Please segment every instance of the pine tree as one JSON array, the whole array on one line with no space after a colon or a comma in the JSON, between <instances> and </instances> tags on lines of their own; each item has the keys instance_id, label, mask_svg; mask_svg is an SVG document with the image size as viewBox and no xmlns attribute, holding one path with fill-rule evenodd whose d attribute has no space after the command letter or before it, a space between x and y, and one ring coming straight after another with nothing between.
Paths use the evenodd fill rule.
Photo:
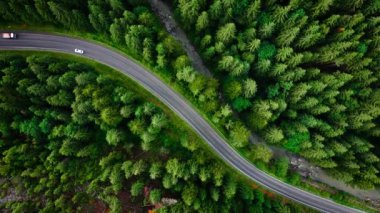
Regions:
<instances>
[{"instance_id":1,"label":"pine tree","mask_svg":"<svg viewBox=\"0 0 380 213\"><path fill-rule=\"evenodd\" d=\"M145 171L147 167L146 162L142 161L144 160L140 160L136 162L135 162L132 167L131 170L132 174L136 176L141 174L141 173L145 172Z\"/></svg>"},{"instance_id":2,"label":"pine tree","mask_svg":"<svg viewBox=\"0 0 380 213\"><path fill-rule=\"evenodd\" d=\"M216 38L217 40L224 43L228 43L232 41L235 37L236 31L236 27L234 23L228 23L221 27L220 27L218 31L217 30Z\"/></svg>"},{"instance_id":3,"label":"pine tree","mask_svg":"<svg viewBox=\"0 0 380 213\"><path fill-rule=\"evenodd\" d=\"M224 87L226 92L227 97L231 100L232 100L242 95L243 91L243 87L240 82L236 81L230 81L226 83L225 83Z\"/></svg>"},{"instance_id":4,"label":"pine tree","mask_svg":"<svg viewBox=\"0 0 380 213\"><path fill-rule=\"evenodd\" d=\"M107 107L101 111L100 116L102 120L102 121L111 126L117 126L122 120L122 118L120 116L118 109L117 109L113 107Z\"/></svg>"},{"instance_id":5,"label":"pine tree","mask_svg":"<svg viewBox=\"0 0 380 213\"><path fill-rule=\"evenodd\" d=\"M149 170L150 176L150 178L154 180L155 179L156 179L161 176L162 171L161 170L161 164L159 163L152 163L152 164Z\"/></svg>"},{"instance_id":6,"label":"pine tree","mask_svg":"<svg viewBox=\"0 0 380 213\"><path fill-rule=\"evenodd\" d=\"M247 45L248 50L253 53L254 52L257 50L261 43L262 42L258 39L254 39L250 41Z\"/></svg>"},{"instance_id":7,"label":"pine tree","mask_svg":"<svg viewBox=\"0 0 380 213\"><path fill-rule=\"evenodd\" d=\"M111 145L116 145L123 141L126 138L123 132L117 129L110 129L112 130L108 130L106 134L106 138L107 142Z\"/></svg>"},{"instance_id":8,"label":"pine tree","mask_svg":"<svg viewBox=\"0 0 380 213\"><path fill-rule=\"evenodd\" d=\"M195 19L192 17L198 17L199 15L200 6L198 1L191 1L179 0L178 3L178 7L181 13L181 15L187 22L191 24L195 22Z\"/></svg>"},{"instance_id":9,"label":"pine tree","mask_svg":"<svg viewBox=\"0 0 380 213\"><path fill-rule=\"evenodd\" d=\"M252 150L252 158L255 160L259 160L264 162L267 163L271 160L272 156L272 153L270 149L266 146L262 144L258 144L254 146Z\"/></svg>"},{"instance_id":10,"label":"pine tree","mask_svg":"<svg viewBox=\"0 0 380 213\"><path fill-rule=\"evenodd\" d=\"M273 144L281 142L284 138L284 136L282 130L276 127L270 127L265 131L264 136L265 140L269 143L273 143Z\"/></svg>"},{"instance_id":11,"label":"pine tree","mask_svg":"<svg viewBox=\"0 0 380 213\"><path fill-rule=\"evenodd\" d=\"M141 194L142 192L143 186L144 188L144 183L140 181L136 181L138 182L134 182L131 187L130 191L131 195L135 197Z\"/></svg>"},{"instance_id":12,"label":"pine tree","mask_svg":"<svg viewBox=\"0 0 380 213\"><path fill-rule=\"evenodd\" d=\"M209 24L209 22L208 13L205 11L204 10L198 18L196 24L196 29L197 31L201 31L207 28Z\"/></svg>"},{"instance_id":13,"label":"pine tree","mask_svg":"<svg viewBox=\"0 0 380 213\"><path fill-rule=\"evenodd\" d=\"M236 182L233 178L229 177L226 181L225 185L223 187L223 192L227 199L231 199L236 194L237 190L237 186Z\"/></svg>"},{"instance_id":14,"label":"pine tree","mask_svg":"<svg viewBox=\"0 0 380 213\"><path fill-rule=\"evenodd\" d=\"M283 23L287 16L291 8L290 6L285 6L287 7L278 7L274 10L273 14L273 18L275 21L275 22L280 24Z\"/></svg>"},{"instance_id":15,"label":"pine tree","mask_svg":"<svg viewBox=\"0 0 380 213\"><path fill-rule=\"evenodd\" d=\"M260 35L260 37L263 39L267 38L271 36L275 30L275 26L276 26L274 22L268 22L270 23L266 23L259 29Z\"/></svg>"},{"instance_id":16,"label":"pine tree","mask_svg":"<svg viewBox=\"0 0 380 213\"><path fill-rule=\"evenodd\" d=\"M285 178L287 174L289 166L289 158L288 160L285 156L285 158L281 158L276 161L276 176Z\"/></svg>"},{"instance_id":17,"label":"pine tree","mask_svg":"<svg viewBox=\"0 0 380 213\"><path fill-rule=\"evenodd\" d=\"M334 1L332 0L321 0L313 6L312 11L313 11L312 16L315 17L325 14L329 9L331 5L332 5Z\"/></svg>"},{"instance_id":18,"label":"pine tree","mask_svg":"<svg viewBox=\"0 0 380 213\"><path fill-rule=\"evenodd\" d=\"M120 19L115 19L113 23L111 24L109 29L111 36L112 40L117 43L119 43L119 44L123 42L123 38L124 30L123 24L124 24L122 20Z\"/></svg>"},{"instance_id":19,"label":"pine tree","mask_svg":"<svg viewBox=\"0 0 380 213\"><path fill-rule=\"evenodd\" d=\"M221 15L223 11L221 10L223 10L222 5L220 0L217 0L213 2L210 7L209 12L210 16L213 20L217 20Z\"/></svg>"},{"instance_id":20,"label":"pine tree","mask_svg":"<svg viewBox=\"0 0 380 213\"><path fill-rule=\"evenodd\" d=\"M151 190L149 194L149 198L150 202L154 204L160 201L161 199L161 190L157 189L152 189L154 190Z\"/></svg>"},{"instance_id":21,"label":"pine tree","mask_svg":"<svg viewBox=\"0 0 380 213\"><path fill-rule=\"evenodd\" d=\"M182 198L184 202L187 206L191 206L195 200L197 196L198 192L197 187L195 185L191 184L185 186L182 192Z\"/></svg>"},{"instance_id":22,"label":"pine tree","mask_svg":"<svg viewBox=\"0 0 380 213\"><path fill-rule=\"evenodd\" d=\"M259 12L261 5L261 0L256 0L252 2L251 2L246 11L246 15L244 17L248 18L247 19L247 23L250 23L254 21L259 14Z\"/></svg>"},{"instance_id":23,"label":"pine tree","mask_svg":"<svg viewBox=\"0 0 380 213\"><path fill-rule=\"evenodd\" d=\"M246 129L244 125L240 122L235 122L230 131L230 136L232 145L239 148L246 146L248 143L248 139L250 135L250 133L248 129Z\"/></svg>"},{"instance_id":24,"label":"pine tree","mask_svg":"<svg viewBox=\"0 0 380 213\"><path fill-rule=\"evenodd\" d=\"M300 28L298 27L294 27L284 31L282 31L276 39L276 44L281 47L288 46L293 42L300 31Z\"/></svg>"},{"instance_id":25,"label":"pine tree","mask_svg":"<svg viewBox=\"0 0 380 213\"><path fill-rule=\"evenodd\" d=\"M216 202L218 201L220 196L220 192L219 192L218 188L213 187L213 189L212 187L210 191L211 195L211 198Z\"/></svg>"}]
</instances>

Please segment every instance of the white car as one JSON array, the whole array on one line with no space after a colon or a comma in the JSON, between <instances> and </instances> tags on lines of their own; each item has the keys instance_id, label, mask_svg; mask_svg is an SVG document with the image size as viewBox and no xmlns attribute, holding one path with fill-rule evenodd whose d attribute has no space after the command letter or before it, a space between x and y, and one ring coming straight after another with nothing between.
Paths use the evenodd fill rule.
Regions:
<instances>
[{"instance_id":1,"label":"white car","mask_svg":"<svg viewBox=\"0 0 380 213\"><path fill-rule=\"evenodd\" d=\"M84 51L80 49L75 48L74 52L80 54L84 54Z\"/></svg>"}]
</instances>

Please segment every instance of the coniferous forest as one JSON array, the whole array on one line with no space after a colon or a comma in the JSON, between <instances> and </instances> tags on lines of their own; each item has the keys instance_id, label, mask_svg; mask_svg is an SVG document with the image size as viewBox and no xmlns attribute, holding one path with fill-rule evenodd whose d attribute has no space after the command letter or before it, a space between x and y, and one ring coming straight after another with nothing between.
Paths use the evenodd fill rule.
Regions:
<instances>
[{"instance_id":1,"label":"coniferous forest","mask_svg":"<svg viewBox=\"0 0 380 213\"><path fill-rule=\"evenodd\" d=\"M130 89L102 74L98 74L91 66L47 56L33 55L28 57L20 56L0 56L0 89L1 93L0 128L1 137L0 144L1 157L0 162L0 177L1 193L4 195L16 190L21 198L6 203L6 207L15 212L56 212L91 211L102 205L107 205L111 212L143 212L155 206L161 206L159 212L184 212L192 209L207 212L235 211L264 212L270 211L285 212L298 207L287 205L276 199L267 197L262 191L253 189L247 182L236 177L206 150L202 148L198 139L175 126L161 109L151 102L147 102Z\"/></svg>"},{"instance_id":2,"label":"coniferous forest","mask_svg":"<svg viewBox=\"0 0 380 213\"><path fill-rule=\"evenodd\" d=\"M172 36L168 34L150 8L149 4L144 1L136 0L123 1L119 0L99 0L77 1L66 0L60 1L30 0L0 2L0 23L6 24L11 23L32 25L49 25L77 32L90 32L111 41L116 47L128 49L128 53L135 55L141 61L156 69L169 80L186 92L188 98L192 99L194 103L218 125L226 131L232 144L237 147L245 147L248 142L249 132L242 122L233 119L231 107L221 103L217 96L219 84L218 80L199 74L191 65L190 60L177 40Z\"/></svg>"},{"instance_id":3,"label":"coniferous forest","mask_svg":"<svg viewBox=\"0 0 380 213\"><path fill-rule=\"evenodd\" d=\"M379 117L380 113L380 53L380 1L376 0L363 1L325 0L314 1L292 0L275 1L221 0L206 1L202 0L175 0L174 5L177 14L184 28L188 31L203 57L222 84L222 89L234 110L244 115L245 123L254 131L258 132L268 143L281 146L294 153L298 153L329 172L339 179L362 188L371 188L380 183L379 165L380 135Z\"/></svg>"},{"instance_id":4,"label":"coniferous forest","mask_svg":"<svg viewBox=\"0 0 380 213\"><path fill-rule=\"evenodd\" d=\"M229 143L258 164L270 164L270 172L285 180L294 179L299 183L298 176L289 176L287 159L272 160L270 151L266 146L248 144L249 131L257 133L269 145L277 146L302 157L320 167L339 180L356 187L370 189L380 186L380 9L380 0L265 0L167 0L178 21L212 73L212 77L206 77L195 70L180 43L166 31L146 1L134 0L0 0L0 26L15 25L34 27L49 26L74 32L95 35L111 43L160 73L166 81L174 84L227 138ZM278 199L264 195L262 190L255 190L211 154L197 137L180 128L156 103L148 100L130 88L98 72L91 65L41 55L0 56L0 196L20 191L23 198L3 205L17 213L29 210L49 212L71 211L87 211L103 203L113 211L141 211L154 205L164 212L202 211L207 212L273 212L302 211L298 206L283 203Z\"/></svg>"}]
</instances>

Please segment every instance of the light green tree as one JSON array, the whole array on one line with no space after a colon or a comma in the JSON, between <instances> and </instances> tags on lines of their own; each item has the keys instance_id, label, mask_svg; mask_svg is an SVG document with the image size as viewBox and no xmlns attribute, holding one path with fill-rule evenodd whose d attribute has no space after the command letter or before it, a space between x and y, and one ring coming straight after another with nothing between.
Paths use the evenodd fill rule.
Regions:
<instances>
[{"instance_id":1,"label":"light green tree","mask_svg":"<svg viewBox=\"0 0 380 213\"><path fill-rule=\"evenodd\" d=\"M226 82L223 87L226 94L229 99L232 100L242 95L243 93L243 87L241 83L237 81L228 81L230 82Z\"/></svg>"},{"instance_id":2,"label":"light green tree","mask_svg":"<svg viewBox=\"0 0 380 213\"><path fill-rule=\"evenodd\" d=\"M264 137L267 142L273 144L281 142L284 138L284 134L283 134L282 130L276 127L268 127L264 133Z\"/></svg>"},{"instance_id":3,"label":"light green tree","mask_svg":"<svg viewBox=\"0 0 380 213\"><path fill-rule=\"evenodd\" d=\"M255 81L253 79L247 78L248 79L244 80L243 87L244 92L244 96L247 98L250 98L254 96L257 91L257 85Z\"/></svg>"},{"instance_id":4,"label":"light green tree","mask_svg":"<svg viewBox=\"0 0 380 213\"><path fill-rule=\"evenodd\" d=\"M236 27L234 23L228 23L221 27L220 27L216 34L216 39L221 42L226 43L228 43L232 41L235 37L236 31Z\"/></svg>"},{"instance_id":5,"label":"light green tree","mask_svg":"<svg viewBox=\"0 0 380 213\"><path fill-rule=\"evenodd\" d=\"M126 139L124 132L117 129L110 129L112 130L108 130L106 134L106 140L110 145L114 145L115 146L121 142Z\"/></svg>"},{"instance_id":6,"label":"light green tree","mask_svg":"<svg viewBox=\"0 0 380 213\"><path fill-rule=\"evenodd\" d=\"M271 160L272 156L273 155L271 151L266 145L262 144L257 144L253 146L252 154L252 158L255 160L259 160L264 162L267 163Z\"/></svg>"},{"instance_id":7,"label":"light green tree","mask_svg":"<svg viewBox=\"0 0 380 213\"><path fill-rule=\"evenodd\" d=\"M141 194L142 192L143 186L144 188L144 183L140 181L136 181L138 182L134 182L131 187L130 192L133 197L135 197Z\"/></svg>"},{"instance_id":8,"label":"light green tree","mask_svg":"<svg viewBox=\"0 0 380 213\"><path fill-rule=\"evenodd\" d=\"M107 107L101 111L100 116L102 120L102 121L111 126L116 126L122 121L122 117L121 117L119 112L118 109L117 109L113 107Z\"/></svg>"},{"instance_id":9,"label":"light green tree","mask_svg":"<svg viewBox=\"0 0 380 213\"><path fill-rule=\"evenodd\" d=\"M248 143L248 139L250 135L250 131L240 122L235 122L230 131L230 136L232 145L238 148L240 148L246 146Z\"/></svg>"},{"instance_id":10,"label":"light green tree","mask_svg":"<svg viewBox=\"0 0 380 213\"><path fill-rule=\"evenodd\" d=\"M230 177L228 178L227 178L226 182L223 186L223 190L224 194L226 197L226 198L230 199L234 197L236 193L237 189L237 184L235 180L231 177Z\"/></svg>"},{"instance_id":11,"label":"light green tree","mask_svg":"<svg viewBox=\"0 0 380 213\"><path fill-rule=\"evenodd\" d=\"M181 194L184 202L187 206L191 206L194 202L197 197L198 191L196 186L192 184L189 184L185 186Z\"/></svg>"},{"instance_id":12,"label":"light green tree","mask_svg":"<svg viewBox=\"0 0 380 213\"><path fill-rule=\"evenodd\" d=\"M207 28L209 24L209 22L208 13L205 11L204 10L198 18L196 24L196 30L199 32Z\"/></svg>"},{"instance_id":13,"label":"light green tree","mask_svg":"<svg viewBox=\"0 0 380 213\"><path fill-rule=\"evenodd\" d=\"M115 19L113 23L110 25L110 29L109 29L111 36L112 40L117 43L121 44L123 41L124 30L125 30L123 26L124 26L124 24L121 19Z\"/></svg>"},{"instance_id":14,"label":"light green tree","mask_svg":"<svg viewBox=\"0 0 380 213\"><path fill-rule=\"evenodd\" d=\"M149 194L149 198L150 202L154 204L160 201L161 199L161 190L159 189L155 189L151 190Z\"/></svg>"},{"instance_id":15,"label":"light green tree","mask_svg":"<svg viewBox=\"0 0 380 213\"><path fill-rule=\"evenodd\" d=\"M162 170L161 172L161 167L162 167L161 163L155 162L153 163L152 164L149 170L150 176L150 178L154 180L155 179L161 176Z\"/></svg>"}]
</instances>

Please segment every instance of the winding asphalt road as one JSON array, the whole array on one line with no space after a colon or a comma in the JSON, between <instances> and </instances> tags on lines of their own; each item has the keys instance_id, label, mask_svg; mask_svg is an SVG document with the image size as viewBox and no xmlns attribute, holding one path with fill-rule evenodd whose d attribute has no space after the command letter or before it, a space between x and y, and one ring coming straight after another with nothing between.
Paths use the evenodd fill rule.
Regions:
<instances>
[{"instance_id":1,"label":"winding asphalt road","mask_svg":"<svg viewBox=\"0 0 380 213\"><path fill-rule=\"evenodd\" d=\"M174 111L196 131L212 148L224 161L254 181L279 194L322 212L342 213L359 212L361 211L347 207L304 191L280 181L273 177L261 171L242 157L198 114L185 100L185 98L175 92L153 74L152 73L116 51L112 50L100 45L82 40L62 36L38 33L20 32L17 39L0 39L0 50L39 50L59 52L74 54L74 48L83 49L85 52L83 56L93 59L99 62L112 67L135 80L151 92Z\"/></svg>"}]
</instances>

